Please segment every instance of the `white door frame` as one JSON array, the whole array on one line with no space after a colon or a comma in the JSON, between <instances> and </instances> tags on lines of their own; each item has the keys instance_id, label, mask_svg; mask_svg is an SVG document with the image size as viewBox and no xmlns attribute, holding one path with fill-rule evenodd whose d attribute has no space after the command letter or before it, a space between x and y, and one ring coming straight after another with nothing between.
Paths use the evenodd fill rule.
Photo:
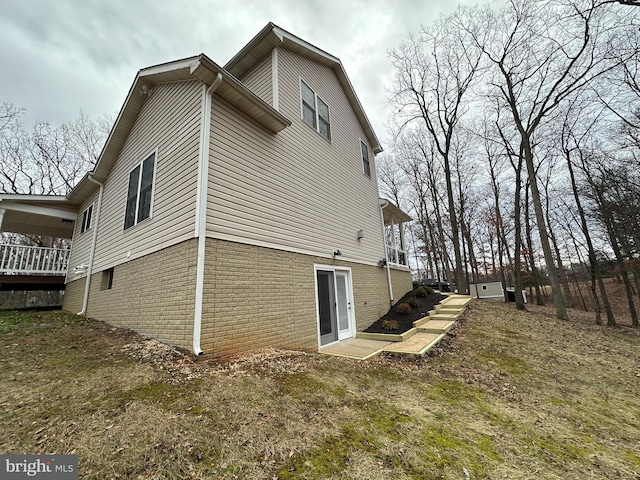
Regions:
<instances>
[{"instance_id":1,"label":"white door frame","mask_svg":"<svg viewBox=\"0 0 640 480\"><path fill-rule=\"evenodd\" d=\"M322 348L335 343L342 339L354 337L356 332L355 315L355 308L353 296L353 291L352 272L350 267L320 264L314 264L314 277L315 295L316 317L316 323L318 343L318 348ZM335 274L337 272L346 274L346 289L348 306L347 310L349 325L348 331L342 335L339 334L339 320L336 318L336 326L337 330L336 334L338 338L336 341L325 345L321 345L320 320L317 274L318 271L330 271L334 273L334 289L336 289Z\"/></svg>"}]
</instances>

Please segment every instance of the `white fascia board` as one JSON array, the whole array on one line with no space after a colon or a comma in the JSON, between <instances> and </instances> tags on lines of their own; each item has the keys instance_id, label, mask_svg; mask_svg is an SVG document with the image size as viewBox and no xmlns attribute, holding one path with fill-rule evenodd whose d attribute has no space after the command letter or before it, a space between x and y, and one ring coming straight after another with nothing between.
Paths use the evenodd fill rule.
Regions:
<instances>
[{"instance_id":1,"label":"white fascia board","mask_svg":"<svg viewBox=\"0 0 640 480\"><path fill-rule=\"evenodd\" d=\"M67 201L67 197L63 195L45 195L23 194L0 194L0 202L7 201L17 200L18 201L36 201L57 202L61 202L63 203Z\"/></svg>"},{"instance_id":2,"label":"white fascia board","mask_svg":"<svg viewBox=\"0 0 640 480\"><path fill-rule=\"evenodd\" d=\"M329 61L337 64L341 64L340 60L332 55L320 49L296 36L274 25L273 31L280 39L282 41L287 40L295 43L306 49L310 52L323 58Z\"/></svg>"},{"instance_id":3,"label":"white fascia board","mask_svg":"<svg viewBox=\"0 0 640 480\"><path fill-rule=\"evenodd\" d=\"M140 78L148 76L156 75L182 69L189 69L193 68L197 66L199 62L199 56L193 57L157 65L145 68L140 70L139 75Z\"/></svg>"},{"instance_id":4,"label":"white fascia board","mask_svg":"<svg viewBox=\"0 0 640 480\"><path fill-rule=\"evenodd\" d=\"M2 202L2 207L3 209L40 215L59 218L67 220L75 221L77 217L77 213L72 211L57 208L48 206L41 206L9 202Z\"/></svg>"}]
</instances>

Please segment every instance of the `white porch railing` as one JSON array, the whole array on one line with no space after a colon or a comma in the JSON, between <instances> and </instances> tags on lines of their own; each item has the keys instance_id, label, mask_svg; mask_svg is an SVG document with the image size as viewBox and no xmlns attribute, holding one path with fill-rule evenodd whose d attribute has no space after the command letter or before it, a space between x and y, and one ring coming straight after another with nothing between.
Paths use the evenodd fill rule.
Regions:
<instances>
[{"instance_id":1,"label":"white porch railing","mask_svg":"<svg viewBox=\"0 0 640 480\"><path fill-rule=\"evenodd\" d=\"M405 253L402 249L395 248L391 245L387 245L387 261L391 264L396 265L400 265L407 266Z\"/></svg>"},{"instance_id":2,"label":"white porch railing","mask_svg":"<svg viewBox=\"0 0 640 480\"><path fill-rule=\"evenodd\" d=\"M65 275L67 271L70 250L57 248L0 244L0 274L42 274Z\"/></svg>"}]
</instances>

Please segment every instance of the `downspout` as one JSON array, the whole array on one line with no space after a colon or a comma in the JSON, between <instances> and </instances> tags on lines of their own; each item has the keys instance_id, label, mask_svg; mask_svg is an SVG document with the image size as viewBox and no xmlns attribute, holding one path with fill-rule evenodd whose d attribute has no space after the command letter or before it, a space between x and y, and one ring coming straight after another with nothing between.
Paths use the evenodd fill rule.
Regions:
<instances>
[{"instance_id":1,"label":"downspout","mask_svg":"<svg viewBox=\"0 0 640 480\"><path fill-rule=\"evenodd\" d=\"M81 317L86 314L90 289L90 285L93 268L95 252L97 240L97 235L100 217L101 204L103 193L103 184L94 179L92 175L88 175L87 177L90 181L99 185L99 192L95 215L95 220L89 259L85 283L85 287L82 310L76 314Z\"/></svg>"},{"instance_id":2,"label":"downspout","mask_svg":"<svg viewBox=\"0 0 640 480\"><path fill-rule=\"evenodd\" d=\"M380 214L382 230L382 235L384 251L384 256L387 274L388 286L390 301L390 305L393 305L394 300L390 269L389 261L388 257L386 241L385 229L384 222L383 209L389 205L389 201L385 200L384 205L380 204Z\"/></svg>"},{"instance_id":3,"label":"downspout","mask_svg":"<svg viewBox=\"0 0 640 480\"><path fill-rule=\"evenodd\" d=\"M214 81L204 94L201 122L201 130L198 169L198 192L195 225L195 236L198 240L195 302L193 332L193 349L194 355L199 356L203 354L200 344L201 336L202 309L204 281L206 230L206 216L208 200L208 172L210 145L212 95L222 81L222 76L219 72Z\"/></svg>"}]
</instances>

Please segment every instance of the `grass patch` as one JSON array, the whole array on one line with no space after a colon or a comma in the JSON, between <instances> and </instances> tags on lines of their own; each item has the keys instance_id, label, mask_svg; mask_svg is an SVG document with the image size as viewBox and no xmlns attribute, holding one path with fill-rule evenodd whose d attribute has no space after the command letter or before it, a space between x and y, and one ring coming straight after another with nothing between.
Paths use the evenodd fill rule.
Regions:
<instances>
[{"instance_id":1,"label":"grass patch","mask_svg":"<svg viewBox=\"0 0 640 480\"><path fill-rule=\"evenodd\" d=\"M521 359L505 353L485 350L479 350L478 355L479 359L486 362L490 365L494 365L499 371L503 371L511 374L518 375L531 372L533 370Z\"/></svg>"},{"instance_id":2,"label":"grass patch","mask_svg":"<svg viewBox=\"0 0 640 480\"><path fill-rule=\"evenodd\" d=\"M276 478L368 479L405 478L455 479L474 478L637 478L640 474L640 414L637 408L637 353L640 349L640 332L631 328L610 329L573 321L564 322L494 303L473 302L456 338L441 354L416 360L386 356L364 362L296 352L265 351L225 364L195 362L182 352L126 331L57 311L0 311L0 406L1 452L18 454L75 453L79 455L80 479L122 478Z\"/></svg>"}]
</instances>

